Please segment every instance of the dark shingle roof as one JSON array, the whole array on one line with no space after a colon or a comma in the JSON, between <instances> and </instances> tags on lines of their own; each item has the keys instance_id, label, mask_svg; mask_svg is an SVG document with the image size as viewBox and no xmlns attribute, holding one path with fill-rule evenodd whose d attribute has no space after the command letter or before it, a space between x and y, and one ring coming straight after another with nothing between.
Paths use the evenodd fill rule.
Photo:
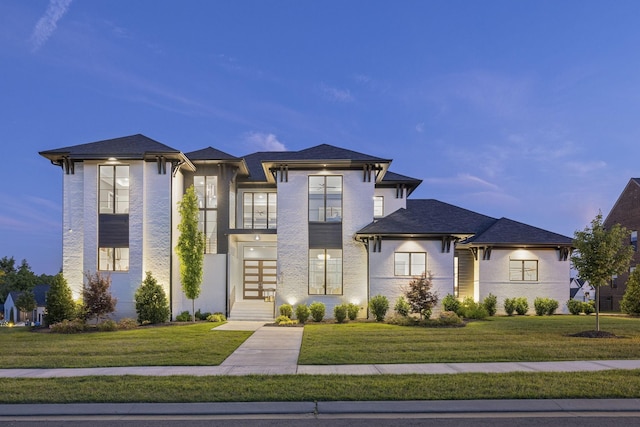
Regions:
<instances>
[{"instance_id":1,"label":"dark shingle roof","mask_svg":"<svg viewBox=\"0 0 640 427\"><path fill-rule=\"evenodd\" d=\"M133 159L142 159L146 153L180 154L180 151L140 134L71 146L50 150L40 152L41 155L48 158L66 155L74 159L82 160L93 159L101 159L111 157L115 157Z\"/></svg>"},{"instance_id":2,"label":"dark shingle roof","mask_svg":"<svg viewBox=\"0 0 640 427\"><path fill-rule=\"evenodd\" d=\"M35 299L38 307L42 307L46 305L46 296L51 286L47 284L41 284L35 286L32 290ZM21 291L11 291L9 294L12 298L14 305L19 297L22 293Z\"/></svg>"},{"instance_id":3,"label":"dark shingle roof","mask_svg":"<svg viewBox=\"0 0 640 427\"><path fill-rule=\"evenodd\" d=\"M206 148L186 153L184 154L192 161L215 160L234 160L236 161L241 159L224 152L211 147Z\"/></svg>"},{"instance_id":4,"label":"dark shingle roof","mask_svg":"<svg viewBox=\"0 0 640 427\"><path fill-rule=\"evenodd\" d=\"M532 226L505 218L501 218L485 231L475 236L468 239L465 243L477 244L530 245L572 245L572 239L568 237Z\"/></svg>"},{"instance_id":5,"label":"dark shingle roof","mask_svg":"<svg viewBox=\"0 0 640 427\"><path fill-rule=\"evenodd\" d=\"M359 234L474 234L482 231L494 223L497 219L433 199L418 199L416 200L407 200L407 208L399 210L366 226L357 233Z\"/></svg>"},{"instance_id":6,"label":"dark shingle roof","mask_svg":"<svg viewBox=\"0 0 640 427\"><path fill-rule=\"evenodd\" d=\"M388 170L382 180L383 184L384 183L390 182L389 183L401 182L405 183L410 182L414 182L418 184L422 182L422 180L410 177L396 173Z\"/></svg>"}]
</instances>

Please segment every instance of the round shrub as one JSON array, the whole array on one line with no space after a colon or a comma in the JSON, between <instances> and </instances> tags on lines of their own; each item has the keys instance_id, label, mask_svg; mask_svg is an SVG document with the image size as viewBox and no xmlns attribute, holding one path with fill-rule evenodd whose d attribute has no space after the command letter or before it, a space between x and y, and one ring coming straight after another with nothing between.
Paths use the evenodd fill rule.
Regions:
<instances>
[{"instance_id":1,"label":"round shrub","mask_svg":"<svg viewBox=\"0 0 640 427\"><path fill-rule=\"evenodd\" d=\"M313 302L309 307L310 312L312 319L316 322L321 322L323 319L325 315L325 304L321 302Z\"/></svg>"},{"instance_id":2,"label":"round shrub","mask_svg":"<svg viewBox=\"0 0 640 427\"><path fill-rule=\"evenodd\" d=\"M280 315L285 316L289 318L291 318L293 314L293 309L291 305L289 304L283 304L279 307L279 311Z\"/></svg>"},{"instance_id":3,"label":"round shrub","mask_svg":"<svg viewBox=\"0 0 640 427\"><path fill-rule=\"evenodd\" d=\"M339 304L341 305L336 305L334 308L334 316L336 320L337 323L342 323L346 320L347 316L347 305L343 304Z\"/></svg>"},{"instance_id":4,"label":"round shrub","mask_svg":"<svg viewBox=\"0 0 640 427\"><path fill-rule=\"evenodd\" d=\"M592 302L583 302L582 305L582 311L587 315L589 315L595 312L595 308L593 303L592 305Z\"/></svg>"},{"instance_id":5,"label":"round shrub","mask_svg":"<svg viewBox=\"0 0 640 427\"><path fill-rule=\"evenodd\" d=\"M550 316L554 314L557 309L558 309L559 305L558 301L553 299L549 298L547 302L546 313L546 314Z\"/></svg>"},{"instance_id":6,"label":"round shrub","mask_svg":"<svg viewBox=\"0 0 640 427\"><path fill-rule=\"evenodd\" d=\"M529 309L528 300L524 297L519 297L517 298L516 299L515 306L515 310L518 315L526 315Z\"/></svg>"},{"instance_id":7,"label":"round shrub","mask_svg":"<svg viewBox=\"0 0 640 427\"><path fill-rule=\"evenodd\" d=\"M310 308L303 304L297 306L295 310L296 314L296 317L299 322L303 324L307 321L310 316Z\"/></svg>"},{"instance_id":8,"label":"round shrub","mask_svg":"<svg viewBox=\"0 0 640 427\"><path fill-rule=\"evenodd\" d=\"M208 316L207 315L206 321L211 322L223 322L227 319L226 318L223 314L219 313L215 313Z\"/></svg>"},{"instance_id":9,"label":"round shrub","mask_svg":"<svg viewBox=\"0 0 640 427\"><path fill-rule=\"evenodd\" d=\"M488 316L493 316L496 314L497 310L497 297L494 295L490 293L484 299L482 303L488 314Z\"/></svg>"},{"instance_id":10,"label":"round shrub","mask_svg":"<svg viewBox=\"0 0 640 427\"><path fill-rule=\"evenodd\" d=\"M360 310L360 306L356 304L352 303L349 303L347 307L347 311L348 319L352 321L356 319Z\"/></svg>"},{"instance_id":11,"label":"round shrub","mask_svg":"<svg viewBox=\"0 0 640 427\"><path fill-rule=\"evenodd\" d=\"M118 329L124 330L128 330L137 328L138 327L138 323L135 319L129 318L122 318L118 323Z\"/></svg>"},{"instance_id":12,"label":"round shrub","mask_svg":"<svg viewBox=\"0 0 640 427\"><path fill-rule=\"evenodd\" d=\"M442 299L443 309L446 312L453 312L457 313L459 312L461 303L460 302L455 296L451 294L448 294Z\"/></svg>"},{"instance_id":13,"label":"round shrub","mask_svg":"<svg viewBox=\"0 0 640 427\"><path fill-rule=\"evenodd\" d=\"M409 304L403 296L400 296L396 301L395 305L394 310L397 314L401 316L406 317L409 315L411 308L410 304Z\"/></svg>"},{"instance_id":14,"label":"round shrub","mask_svg":"<svg viewBox=\"0 0 640 427\"><path fill-rule=\"evenodd\" d=\"M189 311L184 311L182 312L176 316L176 321L179 322L186 322L191 321L191 315Z\"/></svg>"},{"instance_id":15,"label":"round shrub","mask_svg":"<svg viewBox=\"0 0 640 427\"><path fill-rule=\"evenodd\" d=\"M369 302L369 306L377 322L383 321L385 317L389 307L389 302L386 296L381 295L377 295L372 297Z\"/></svg>"},{"instance_id":16,"label":"round shrub","mask_svg":"<svg viewBox=\"0 0 640 427\"><path fill-rule=\"evenodd\" d=\"M506 313L508 316L512 316L515 311L516 305L516 299L514 298L506 298L504 301L504 309Z\"/></svg>"},{"instance_id":17,"label":"round shrub","mask_svg":"<svg viewBox=\"0 0 640 427\"><path fill-rule=\"evenodd\" d=\"M583 304L581 301L572 299L567 301L567 307L569 311L572 315L578 315L582 312Z\"/></svg>"},{"instance_id":18,"label":"round shrub","mask_svg":"<svg viewBox=\"0 0 640 427\"><path fill-rule=\"evenodd\" d=\"M96 325L96 329L101 332L108 332L115 331L119 328L117 324L114 320L108 319Z\"/></svg>"}]
</instances>

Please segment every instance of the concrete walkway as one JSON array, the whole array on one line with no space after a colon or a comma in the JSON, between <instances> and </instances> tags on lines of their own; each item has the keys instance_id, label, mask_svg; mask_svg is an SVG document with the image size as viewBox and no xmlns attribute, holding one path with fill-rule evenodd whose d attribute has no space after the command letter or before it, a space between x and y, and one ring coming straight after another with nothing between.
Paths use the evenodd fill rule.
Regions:
<instances>
[{"instance_id":1,"label":"concrete walkway","mask_svg":"<svg viewBox=\"0 0 640 427\"><path fill-rule=\"evenodd\" d=\"M90 368L20 369L0 369L0 377L9 378L34 378L96 376L102 375L111 376L131 375L154 376L187 375L192 376L247 375L253 374L276 375L302 374L317 375L437 374L480 373L533 372L562 372L597 371L619 369L640 369L640 360L608 360L586 361L468 363L377 364L349 365L297 365L304 328L298 327L278 327L264 326L264 322L250 322L232 321L220 326L216 330L243 330L256 331L219 366L145 366Z\"/></svg>"}]
</instances>

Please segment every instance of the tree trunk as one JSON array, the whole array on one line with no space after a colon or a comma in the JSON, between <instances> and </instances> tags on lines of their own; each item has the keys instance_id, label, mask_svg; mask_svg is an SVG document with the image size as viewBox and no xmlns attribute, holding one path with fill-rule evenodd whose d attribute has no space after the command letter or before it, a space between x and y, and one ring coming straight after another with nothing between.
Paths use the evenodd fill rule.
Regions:
<instances>
[{"instance_id":1,"label":"tree trunk","mask_svg":"<svg viewBox=\"0 0 640 427\"><path fill-rule=\"evenodd\" d=\"M596 302L595 306L596 312L596 329L599 333L600 329L599 314L600 302L599 291L600 287L596 285L596 297L595 295Z\"/></svg>"},{"instance_id":2,"label":"tree trunk","mask_svg":"<svg viewBox=\"0 0 640 427\"><path fill-rule=\"evenodd\" d=\"M195 322L195 299L192 299L192 321Z\"/></svg>"}]
</instances>

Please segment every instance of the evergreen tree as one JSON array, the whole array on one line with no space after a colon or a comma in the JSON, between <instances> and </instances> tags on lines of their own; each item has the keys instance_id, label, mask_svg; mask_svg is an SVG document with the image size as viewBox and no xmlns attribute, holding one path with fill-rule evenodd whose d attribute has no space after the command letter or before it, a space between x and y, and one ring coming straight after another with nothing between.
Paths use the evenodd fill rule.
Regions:
<instances>
[{"instance_id":1,"label":"evergreen tree","mask_svg":"<svg viewBox=\"0 0 640 427\"><path fill-rule=\"evenodd\" d=\"M98 271L93 275L86 273L87 283L83 290L83 299L84 311L88 319L95 316L97 325L100 318L114 312L117 300L110 292L110 288L111 280L109 275L103 277Z\"/></svg>"},{"instance_id":2,"label":"evergreen tree","mask_svg":"<svg viewBox=\"0 0 640 427\"><path fill-rule=\"evenodd\" d=\"M182 289L186 297L192 301L192 318L195 322L195 300L200 294L203 271L204 251L204 233L198 229L198 199L193 184L186 191L182 199L179 203L179 213L181 218L178 228L180 234L175 250L180 260L180 273Z\"/></svg>"},{"instance_id":3,"label":"evergreen tree","mask_svg":"<svg viewBox=\"0 0 640 427\"><path fill-rule=\"evenodd\" d=\"M170 315L170 310L166 295L163 288L158 284L156 280L148 270L145 279L135 293L136 309L139 324L146 322L153 324L167 321Z\"/></svg>"},{"instance_id":4,"label":"evergreen tree","mask_svg":"<svg viewBox=\"0 0 640 427\"><path fill-rule=\"evenodd\" d=\"M44 318L46 324L51 325L66 320L71 320L75 318L76 314L76 307L72 296L72 292L61 272L53 277L46 299L46 312Z\"/></svg>"},{"instance_id":5,"label":"evergreen tree","mask_svg":"<svg viewBox=\"0 0 640 427\"><path fill-rule=\"evenodd\" d=\"M575 231L573 243L577 250L571 258L574 267L578 272L580 278L589 282L596 290L596 330L600 332L599 311L599 288L609 283L613 275L620 274L627 269L633 254L633 248L628 244L630 233L618 223L609 229L604 228L601 212L591 221L591 227L587 227L582 231Z\"/></svg>"},{"instance_id":6,"label":"evergreen tree","mask_svg":"<svg viewBox=\"0 0 640 427\"><path fill-rule=\"evenodd\" d=\"M33 311L37 307L37 303L34 296L33 292L29 291L24 291L19 294L15 302L16 307L22 312L23 312L30 318Z\"/></svg>"},{"instance_id":7,"label":"evergreen tree","mask_svg":"<svg viewBox=\"0 0 640 427\"><path fill-rule=\"evenodd\" d=\"M631 274L626 285L626 291L620 304L621 310L625 313L636 316L640 316L640 269L636 268Z\"/></svg>"}]
</instances>

